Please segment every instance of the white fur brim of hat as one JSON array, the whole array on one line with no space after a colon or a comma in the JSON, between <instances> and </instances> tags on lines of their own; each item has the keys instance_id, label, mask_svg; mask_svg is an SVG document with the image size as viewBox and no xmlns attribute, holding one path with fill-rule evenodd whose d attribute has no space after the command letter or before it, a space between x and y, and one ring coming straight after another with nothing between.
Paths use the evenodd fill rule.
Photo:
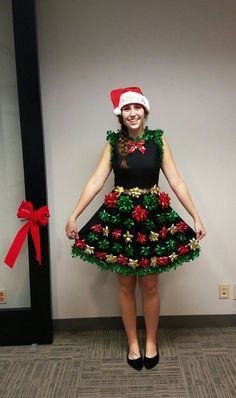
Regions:
<instances>
[{"instance_id":1,"label":"white fur brim of hat","mask_svg":"<svg viewBox=\"0 0 236 398\"><path fill-rule=\"evenodd\" d=\"M146 110L149 114L150 110L150 107L149 102L147 98L141 94L134 92L129 91L131 92L126 92L121 95L120 98L118 107L116 107L113 111L116 116L121 115L121 110L123 106L133 103L137 103L142 105Z\"/></svg>"}]
</instances>

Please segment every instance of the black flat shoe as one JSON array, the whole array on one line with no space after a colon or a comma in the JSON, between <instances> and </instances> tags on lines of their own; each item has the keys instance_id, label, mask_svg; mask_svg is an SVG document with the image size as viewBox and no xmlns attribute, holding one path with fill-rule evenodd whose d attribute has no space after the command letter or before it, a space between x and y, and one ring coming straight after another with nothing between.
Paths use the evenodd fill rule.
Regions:
<instances>
[{"instance_id":1,"label":"black flat shoe","mask_svg":"<svg viewBox=\"0 0 236 398\"><path fill-rule=\"evenodd\" d=\"M159 361L159 354L157 349L157 354L153 357L149 358L145 356L144 357L144 366L148 369L150 369L157 365Z\"/></svg>"},{"instance_id":2,"label":"black flat shoe","mask_svg":"<svg viewBox=\"0 0 236 398\"><path fill-rule=\"evenodd\" d=\"M127 363L132 367L137 370L141 370L143 366L143 360L142 356L141 356L136 359L130 359L129 356L129 351L128 349L127 356Z\"/></svg>"}]
</instances>

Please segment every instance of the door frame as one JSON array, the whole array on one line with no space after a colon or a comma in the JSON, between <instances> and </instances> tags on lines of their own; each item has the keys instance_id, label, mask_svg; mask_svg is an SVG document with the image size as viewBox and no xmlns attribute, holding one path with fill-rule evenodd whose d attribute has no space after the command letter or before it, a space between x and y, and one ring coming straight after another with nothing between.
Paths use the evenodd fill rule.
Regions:
<instances>
[{"instance_id":1,"label":"door frame","mask_svg":"<svg viewBox=\"0 0 236 398\"><path fill-rule=\"evenodd\" d=\"M35 0L12 0L14 40L20 120L25 184L25 200L32 202L35 210L47 204L46 177L42 118L39 74L37 40ZM48 226L40 228L42 266L36 260L36 255L31 236L28 234L29 267L31 308L12 308L0 309L0 345L51 344L53 336L51 306L51 292Z\"/></svg>"}]
</instances>

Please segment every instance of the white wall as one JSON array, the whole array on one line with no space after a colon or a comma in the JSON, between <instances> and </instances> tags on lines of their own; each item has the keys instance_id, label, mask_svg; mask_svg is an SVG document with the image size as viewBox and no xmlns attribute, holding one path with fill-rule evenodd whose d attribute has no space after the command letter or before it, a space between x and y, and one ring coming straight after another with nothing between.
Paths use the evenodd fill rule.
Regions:
<instances>
[{"instance_id":1,"label":"white wall","mask_svg":"<svg viewBox=\"0 0 236 398\"><path fill-rule=\"evenodd\" d=\"M113 114L109 96L110 89L132 85L140 85L151 102L151 114L148 122L149 128L161 128L165 130L179 170L188 186L196 207L209 234L202 242L202 253L200 258L184 265L177 270L162 274L160 279L161 315L200 314L228 314L235 312L236 300L218 300L218 282L236 283L234 251L235 217L235 181L234 172L235 138L236 56L234 47L236 40L235 12L236 4L234 0L148 0L144 2L135 0L88 0L84 1L38 0L37 8L39 52L48 185L48 204L51 212L50 225L53 313L54 319L88 317L115 316L120 314L118 303L116 277L113 273L98 270L96 266L70 257L70 243L64 233L65 223L85 184L95 167L105 142L105 131L119 127ZM102 203L105 192L112 187L113 179L111 175L102 190L78 220L79 229ZM172 205L186 221L193 225L191 218L179 202L161 173L159 185L172 196ZM140 298L137 292L139 300L139 314L141 314Z\"/></svg>"}]
</instances>

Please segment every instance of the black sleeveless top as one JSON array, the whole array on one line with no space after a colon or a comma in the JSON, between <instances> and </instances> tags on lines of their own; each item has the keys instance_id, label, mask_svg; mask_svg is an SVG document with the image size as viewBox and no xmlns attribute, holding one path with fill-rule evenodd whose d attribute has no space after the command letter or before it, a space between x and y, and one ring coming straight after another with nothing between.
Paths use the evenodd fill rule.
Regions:
<instances>
[{"instance_id":1,"label":"black sleeveless top","mask_svg":"<svg viewBox=\"0 0 236 398\"><path fill-rule=\"evenodd\" d=\"M132 153L128 153L126 157L128 168L121 168L121 162L123 158L119 153L118 144L121 136L119 131L115 133L111 131L107 132L107 139L110 143L112 147L112 156L111 160L114 173L114 184L129 189L134 187L145 188L150 188L155 185L158 185L160 169L163 156L163 143L162 138L163 130L150 130L146 127L142 136L137 138L129 137L129 140L135 143L139 143L143 139L143 146L146 152L142 153L137 147Z\"/></svg>"}]
</instances>

